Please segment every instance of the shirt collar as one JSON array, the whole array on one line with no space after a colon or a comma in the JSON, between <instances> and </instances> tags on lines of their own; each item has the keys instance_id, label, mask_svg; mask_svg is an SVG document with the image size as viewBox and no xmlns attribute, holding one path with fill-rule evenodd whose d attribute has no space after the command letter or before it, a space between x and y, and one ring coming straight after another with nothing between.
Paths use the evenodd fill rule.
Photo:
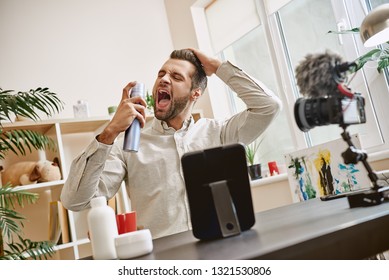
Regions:
<instances>
[{"instance_id":1,"label":"shirt collar","mask_svg":"<svg viewBox=\"0 0 389 280\"><path fill-rule=\"evenodd\" d=\"M173 134L177 131L173 128L168 126L166 122L164 121L158 120L158 119L154 117L153 119L152 128L157 131L163 134ZM188 120L184 121L182 127L178 130L180 131L184 130L188 130L191 125L194 124L194 120L192 116Z\"/></svg>"}]
</instances>

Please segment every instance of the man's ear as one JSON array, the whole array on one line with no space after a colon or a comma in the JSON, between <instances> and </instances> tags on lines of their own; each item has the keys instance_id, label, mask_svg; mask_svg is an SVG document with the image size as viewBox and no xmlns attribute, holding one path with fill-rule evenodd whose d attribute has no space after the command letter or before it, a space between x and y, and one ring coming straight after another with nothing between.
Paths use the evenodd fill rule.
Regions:
<instances>
[{"instance_id":1,"label":"man's ear","mask_svg":"<svg viewBox=\"0 0 389 280\"><path fill-rule=\"evenodd\" d=\"M198 89L195 89L192 91L191 98L192 101L197 101L198 98L202 95L202 91L201 88L196 88Z\"/></svg>"}]
</instances>

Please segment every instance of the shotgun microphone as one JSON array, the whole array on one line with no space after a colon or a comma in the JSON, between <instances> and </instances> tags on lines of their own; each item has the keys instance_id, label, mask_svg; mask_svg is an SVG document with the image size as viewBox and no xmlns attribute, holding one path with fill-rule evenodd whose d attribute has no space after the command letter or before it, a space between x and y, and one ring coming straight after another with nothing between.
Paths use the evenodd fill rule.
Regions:
<instances>
[{"instance_id":1,"label":"shotgun microphone","mask_svg":"<svg viewBox=\"0 0 389 280\"><path fill-rule=\"evenodd\" d=\"M342 59L338 54L327 51L325 53L311 54L306 55L304 60L296 67L295 71L297 84L302 95L307 98L326 97L334 95L338 93L338 84L345 82L345 72L350 69L344 67Z\"/></svg>"}]
</instances>

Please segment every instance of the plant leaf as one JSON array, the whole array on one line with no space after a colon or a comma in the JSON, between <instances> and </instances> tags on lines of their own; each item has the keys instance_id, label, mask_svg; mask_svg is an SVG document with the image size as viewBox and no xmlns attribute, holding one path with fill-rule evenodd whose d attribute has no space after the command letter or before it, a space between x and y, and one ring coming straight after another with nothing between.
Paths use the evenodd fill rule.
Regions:
<instances>
[{"instance_id":1,"label":"plant leaf","mask_svg":"<svg viewBox=\"0 0 389 280\"><path fill-rule=\"evenodd\" d=\"M329 33L338 34L344 34L359 33L360 31L360 30L357 26L356 28L349 29L349 30L335 31L331 30L327 32Z\"/></svg>"},{"instance_id":2,"label":"plant leaf","mask_svg":"<svg viewBox=\"0 0 389 280\"><path fill-rule=\"evenodd\" d=\"M56 144L54 140L36 131L22 130L4 130L1 121L6 120L12 121L13 115L18 115L29 118L35 121L40 118L38 113L40 112L49 116L63 109L63 103L54 92L50 92L48 88L40 88L26 92L20 92L16 93L12 90L4 90L0 88L0 159L4 159L6 153L10 151L17 155L25 155L27 150L31 152L33 148L38 149L45 149L56 150ZM21 237L22 230L25 217L14 209L16 205L23 207L25 203L35 203L39 197L38 194L30 193L23 190L11 188L11 184L7 184L0 188L0 259L26 259L29 257L33 259L46 259L54 254L54 246L51 242L45 241L35 242ZM14 243L15 234L20 239ZM6 237L7 246L4 246L4 241L3 237Z\"/></svg>"},{"instance_id":3,"label":"plant leaf","mask_svg":"<svg viewBox=\"0 0 389 280\"><path fill-rule=\"evenodd\" d=\"M383 50L378 49L374 49L359 57L354 61L357 65L357 67L351 72L355 72L361 69L367 62L376 60L379 58L382 51Z\"/></svg>"},{"instance_id":4,"label":"plant leaf","mask_svg":"<svg viewBox=\"0 0 389 280\"><path fill-rule=\"evenodd\" d=\"M59 99L55 93L50 92L48 88L39 88L25 92L20 92L16 93L12 90L2 90L0 87L0 115L2 119L7 119L11 121L11 113L17 114L31 119L36 120L41 119L36 111L36 110L41 112L47 116L51 116L55 113L63 109L64 103Z\"/></svg>"},{"instance_id":5,"label":"plant leaf","mask_svg":"<svg viewBox=\"0 0 389 280\"><path fill-rule=\"evenodd\" d=\"M26 155L26 147L30 153L33 148L39 150L43 150L47 149L49 150L56 151L57 147L56 142L51 138L38 132L29 130L12 130L5 133L0 132L0 147L3 147L0 151L0 158L4 158L5 154L10 151L17 155Z\"/></svg>"},{"instance_id":6,"label":"plant leaf","mask_svg":"<svg viewBox=\"0 0 389 280\"><path fill-rule=\"evenodd\" d=\"M25 260L29 257L35 260L40 259L46 259L54 255L55 251L54 250L54 243L47 241L39 241L37 242L22 238L19 234L18 238L20 243L11 242L13 243L8 244L9 248L8 250L5 250L5 254L2 258L1 256L0 259L13 260Z\"/></svg>"}]
</instances>

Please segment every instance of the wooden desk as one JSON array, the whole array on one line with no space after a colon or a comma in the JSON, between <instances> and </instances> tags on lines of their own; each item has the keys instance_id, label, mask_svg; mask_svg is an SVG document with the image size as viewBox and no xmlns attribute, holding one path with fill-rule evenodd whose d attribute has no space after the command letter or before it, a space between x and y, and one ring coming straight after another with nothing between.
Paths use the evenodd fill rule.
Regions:
<instances>
[{"instance_id":1,"label":"wooden desk","mask_svg":"<svg viewBox=\"0 0 389 280\"><path fill-rule=\"evenodd\" d=\"M256 214L256 223L252 229L244 232L237 236L211 241L200 241L194 238L191 231L181 233L153 240L154 248L152 253L138 259L176 259L180 260L189 259L311 259L319 260L324 259L361 259L369 257L389 249L389 201L377 206L365 208L356 208L350 209L346 198L327 201L315 199L262 212Z\"/></svg>"}]
</instances>

